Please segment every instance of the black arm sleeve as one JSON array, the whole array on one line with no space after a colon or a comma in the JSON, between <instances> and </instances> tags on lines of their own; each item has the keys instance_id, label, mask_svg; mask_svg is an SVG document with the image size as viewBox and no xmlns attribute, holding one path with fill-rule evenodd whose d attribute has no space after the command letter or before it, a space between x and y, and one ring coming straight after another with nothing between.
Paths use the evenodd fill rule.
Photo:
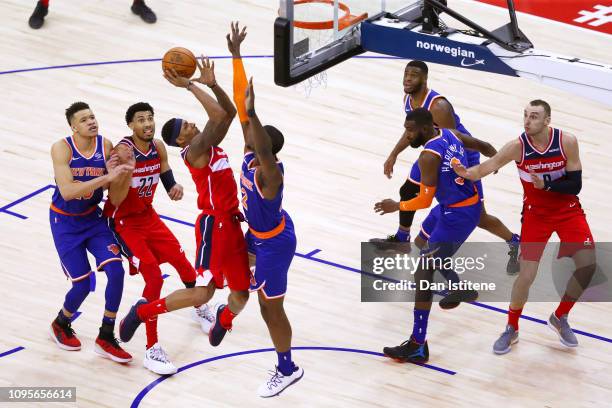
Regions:
<instances>
[{"instance_id":1,"label":"black arm sleeve","mask_svg":"<svg viewBox=\"0 0 612 408\"><path fill-rule=\"evenodd\" d=\"M552 191L560 193L576 195L581 191L582 184L581 173L581 169L576 171L568 171L565 178L559 179L552 181L545 181L545 191Z\"/></svg>"},{"instance_id":2,"label":"black arm sleeve","mask_svg":"<svg viewBox=\"0 0 612 408\"><path fill-rule=\"evenodd\" d=\"M400 195L401 201L407 201L414 198L418 195L420 189L420 185L414 183L407 179L400 189ZM412 224L415 213L415 211L399 211L399 221L401 226L406 228L410 228Z\"/></svg>"},{"instance_id":3,"label":"black arm sleeve","mask_svg":"<svg viewBox=\"0 0 612 408\"><path fill-rule=\"evenodd\" d=\"M173 175L172 170L168 170L163 173L160 174L160 178L165 189L168 191L176 184L177 184L175 180Z\"/></svg>"}]
</instances>

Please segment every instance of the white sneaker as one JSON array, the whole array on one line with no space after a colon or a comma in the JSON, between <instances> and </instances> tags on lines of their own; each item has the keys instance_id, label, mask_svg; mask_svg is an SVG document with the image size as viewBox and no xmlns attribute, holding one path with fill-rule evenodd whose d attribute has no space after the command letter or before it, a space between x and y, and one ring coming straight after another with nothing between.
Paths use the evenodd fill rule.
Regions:
<instances>
[{"instance_id":1,"label":"white sneaker","mask_svg":"<svg viewBox=\"0 0 612 408\"><path fill-rule=\"evenodd\" d=\"M289 376L284 376L276 366L276 371L268 371L271 375L270 379L260 386L258 390L258 395L261 397L266 398L275 396L281 393L286 388L300 380L304 376L304 371L300 366Z\"/></svg>"},{"instance_id":2,"label":"white sneaker","mask_svg":"<svg viewBox=\"0 0 612 408\"><path fill-rule=\"evenodd\" d=\"M177 369L169 360L165 352L159 344L160 343L155 343L152 347L146 350L145 355L143 362L144 367L157 374L162 375L171 375L176 373Z\"/></svg>"},{"instance_id":3,"label":"white sneaker","mask_svg":"<svg viewBox=\"0 0 612 408\"><path fill-rule=\"evenodd\" d=\"M216 309L218 308L218 304L216 303L210 307L207 303L196 308L193 308L192 317L195 322L199 323L202 330L207 335L215 322L216 314Z\"/></svg>"}]
</instances>

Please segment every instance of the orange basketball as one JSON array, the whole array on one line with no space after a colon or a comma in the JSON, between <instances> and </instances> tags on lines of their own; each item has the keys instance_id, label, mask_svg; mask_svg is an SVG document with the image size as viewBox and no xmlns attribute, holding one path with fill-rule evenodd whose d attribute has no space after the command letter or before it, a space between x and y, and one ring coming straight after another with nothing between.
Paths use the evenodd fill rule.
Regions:
<instances>
[{"instance_id":1,"label":"orange basketball","mask_svg":"<svg viewBox=\"0 0 612 408\"><path fill-rule=\"evenodd\" d=\"M183 77L190 78L194 73L196 69L196 59L193 53L188 49L180 47L175 47L166 52L162 60L162 69L164 70L174 68L178 75Z\"/></svg>"}]
</instances>

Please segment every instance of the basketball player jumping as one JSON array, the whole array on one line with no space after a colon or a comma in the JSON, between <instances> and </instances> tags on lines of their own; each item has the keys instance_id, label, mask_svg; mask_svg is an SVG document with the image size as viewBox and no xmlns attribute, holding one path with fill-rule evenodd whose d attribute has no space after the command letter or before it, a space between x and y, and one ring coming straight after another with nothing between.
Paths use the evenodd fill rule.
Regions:
<instances>
[{"instance_id":1,"label":"basketball player jumping","mask_svg":"<svg viewBox=\"0 0 612 408\"><path fill-rule=\"evenodd\" d=\"M278 129L270 125L262 126L255 110L255 98L252 81L247 85L246 76L240 52L240 45L246 36L246 28L240 31L237 22L231 24L231 34L227 35L228 47L233 59L234 77L234 97L245 138L244 157L240 177L241 183L242 205L249 228L246 237L252 274L250 290L258 293L261 314L267 326L278 357L278 364L269 379L259 387L258 394L262 397L271 397L279 394L286 388L302 378L304 370L293 363L291 355L292 328L284 308L284 300L287 289L288 273L296 248L296 237L292 220L288 213L282 208L284 167L277 157L284 143L284 137Z\"/></svg>"},{"instance_id":2,"label":"basketball player jumping","mask_svg":"<svg viewBox=\"0 0 612 408\"><path fill-rule=\"evenodd\" d=\"M481 200L476 186L470 181L464 180L456 175L450 166L452 161L459 161L465 165L468 161L468 153L465 149L476 150L488 157L493 156L497 151L489 144L454 130L434 127L432 114L425 108L419 107L407 113L404 125L405 129L405 136L411 147L416 148L423 146L418 162L421 177L420 190L417 196L410 200L399 202L387 199L375 204L375 211L382 214L398 211L414 211L429 207L435 197L439 203L440 209L439 217L428 238L427 244L421 251L422 257L441 260L433 262L420 262L414 277L417 283L416 290L413 331L410 339L396 347L384 347L384 354L401 362L426 363L429 357L426 334L432 299L432 290L422 290L420 280L432 281L434 272L432 265L448 265L447 259L454 255L478 224L481 213ZM451 281L459 282L455 271L448 269L440 272Z\"/></svg>"},{"instance_id":3,"label":"basketball player jumping","mask_svg":"<svg viewBox=\"0 0 612 408\"><path fill-rule=\"evenodd\" d=\"M185 287L190 288L195 286L196 274L194 268L186 258L184 252L176 238L162 221L152 205L157 186L160 179L171 200L180 200L183 195L183 187L176 182L169 164L166 148L162 141L154 138L155 131L154 110L148 103L140 102L128 107L125 117L126 122L133 132L131 136L125 137L118 143L116 149L128 149L130 155L135 156L136 165L131 178L117 189L119 203L106 202L104 212L108 218L110 227L115 233L123 252L130 262L130 270L132 274L140 273L145 282L143 296L149 303L160 298L163 283L162 272L159 265L168 262L176 269ZM160 375L176 374L177 369L170 361L158 341L157 320L156 316L146 320L147 345L143 363L146 368ZM215 317L210 313L210 321L205 319L205 306L193 309L201 322L202 327L207 333Z\"/></svg>"},{"instance_id":4,"label":"basketball player jumping","mask_svg":"<svg viewBox=\"0 0 612 408\"><path fill-rule=\"evenodd\" d=\"M536 276L541 256L552 233L557 232L561 242L559 257L569 256L573 258L576 270L557 309L549 317L548 324L557 334L562 344L569 347L576 347L578 342L568 322L568 313L588 285L596 267L594 240L577 195L582 185L580 160L577 140L575 136L550 126L551 116L550 104L542 100L533 100L524 109L524 132L516 139L508 143L492 158L479 165L467 169L459 165L452 166L458 175L471 180L478 180L492 173L512 161L516 163L524 192L522 219L520 271L513 286L506 329L494 344L493 351L497 354L505 354L511 350L511 345L518 341L518 321L528 297L529 289Z\"/></svg>"},{"instance_id":5,"label":"basketball player jumping","mask_svg":"<svg viewBox=\"0 0 612 408\"><path fill-rule=\"evenodd\" d=\"M132 172L134 163L132 156L126 164L118 164L117 156L109 157L112 147L111 142L98 134L98 123L92 111L86 103L76 101L66 110L66 118L72 130L72 135L60 140L52 145L51 151L56 185L50 209L50 225L55 245L65 274L71 281L72 287L67 294L62 308L51 325L51 336L58 346L65 350L80 350L82 345L71 326L71 319L95 285L95 276L87 257L87 250L96 258L96 271L104 270L108 280L105 293L105 309L98 337L95 342L95 352L116 362L127 363L133 358L120 347L114 336L114 325L123 290L124 273L119 248L98 205L103 197L103 189L110 184L109 199L116 199L115 181Z\"/></svg>"},{"instance_id":6,"label":"basketball player jumping","mask_svg":"<svg viewBox=\"0 0 612 408\"><path fill-rule=\"evenodd\" d=\"M404 102L404 111L408 113L419 106L429 110L432 114L435 126L442 128L456 129L462 133L471 136L469 132L464 126L448 100L444 96L429 88L427 83L428 67L423 61L414 60L408 63L405 69L403 82L405 95ZM496 217L487 213L485 208L482 182L478 180L475 184L478 190L482 204L481 215L478 226L501 238L507 242L510 248L507 269L507 274L516 274L518 270L518 254L519 236L513 233ZM414 211L399 211L399 227L396 233L384 239L371 239L375 244L380 245L391 242L410 242L410 229L415 213ZM400 189L400 196L402 200L408 200L416 196L419 191L420 176L418 163L415 162L407 179ZM419 248L423 247L440 216L440 206L435 206L423 222L415 243ZM409 146L409 142L403 134L384 164L384 174L390 179L393 173L393 168L399 154ZM469 166L479 164L481 155L476 151L469 151L467 157Z\"/></svg>"},{"instance_id":7,"label":"basketball player jumping","mask_svg":"<svg viewBox=\"0 0 612 408\"><path fill-rule=\"evenodd\" d=\"M120 324L120 338L124 341L130 340L140 323L160 314L191 306L205 304L213 295L216 288L223 288L225 280L230 289L227 305L221 305L217 310L215 323L209 332L209 340L212 346L218 346L228 330L232 329L232 320L244 307L248 299L250 274L246 244L240 224L242 218L238 208L237 186L226 153L218 146L223 140L236 113L236 109L225 92L216 82L213 63L204 58L200 67L201 75L197 81L209 87L215 95L217 101L188 79L177 75L174 70L165 72L164 76L174 86L187 89L198 99L210 117L201 133L195 124L179 118L170 119L162 128L162 137L168 145L182 147L181 155L192 176L198 192L198 207L202 211L196 222L196 287L178 290L172 293L168 297L147 303L142 299L137 302Z\"/></svg>"}]
</instances>

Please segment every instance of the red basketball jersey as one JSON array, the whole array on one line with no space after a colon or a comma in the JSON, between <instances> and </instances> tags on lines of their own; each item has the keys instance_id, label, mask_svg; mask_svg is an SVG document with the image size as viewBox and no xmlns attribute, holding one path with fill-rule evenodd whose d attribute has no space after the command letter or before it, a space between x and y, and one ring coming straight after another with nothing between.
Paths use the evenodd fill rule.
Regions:
<instances>
[{"instance_id":1,"label":"red basketball jersey","mask_svg":"<svg viewBox=\"0 0 612 408\"><path fill-rule=\"evenodd\" d=\"M549 143L547 147L544 151L540 151L535 148L531 142L530 138L524 132L519 138L522 145L522 157L520 162L516 163L521 181L524 191L524 204L531 205L539 207L558 208L564 207L569 202L577 200L576 195L547 191L535 188L531 180L530 171L535 173L546 181L552 181L565 177L567 159L563 150L562 142L563 132L559 129L549 128Z\"/></svg>"},{"instance_id":2,"label":"red basketball jersey","mask_svg":"<svg viewBox=\"0 0 612 408\"><path fill-rule=\"evenodd\" d=\"M237 185L230 166L227 155L220 147L212 146L210 152L210 160L207 166L200 168L193 167L186 159L189 146L181 150L181 155L192 176L198 193L198 198L197 202L199 210L223 213L238 213L238 202Z\"/></svg>"},{"instance_id":3,"label":"red basketball jersey","mask_svg":"<svg viewBox=\"0 0 612 408\"><path fill-rule=\"evenodd\" d=\"M131 137L125 137L118 143L126 145L133 149L136 162L135 168L132 174L132 179L128 194L122 203L116 209L108 200L105 205L104 212L107 217L119 219L124 217L141 213L151 208L154 196L159 180L161 168L161 161L155 143L151 141L149 151L145 153L140 151L135 145Z\"/></svg>"}]
</instances>

